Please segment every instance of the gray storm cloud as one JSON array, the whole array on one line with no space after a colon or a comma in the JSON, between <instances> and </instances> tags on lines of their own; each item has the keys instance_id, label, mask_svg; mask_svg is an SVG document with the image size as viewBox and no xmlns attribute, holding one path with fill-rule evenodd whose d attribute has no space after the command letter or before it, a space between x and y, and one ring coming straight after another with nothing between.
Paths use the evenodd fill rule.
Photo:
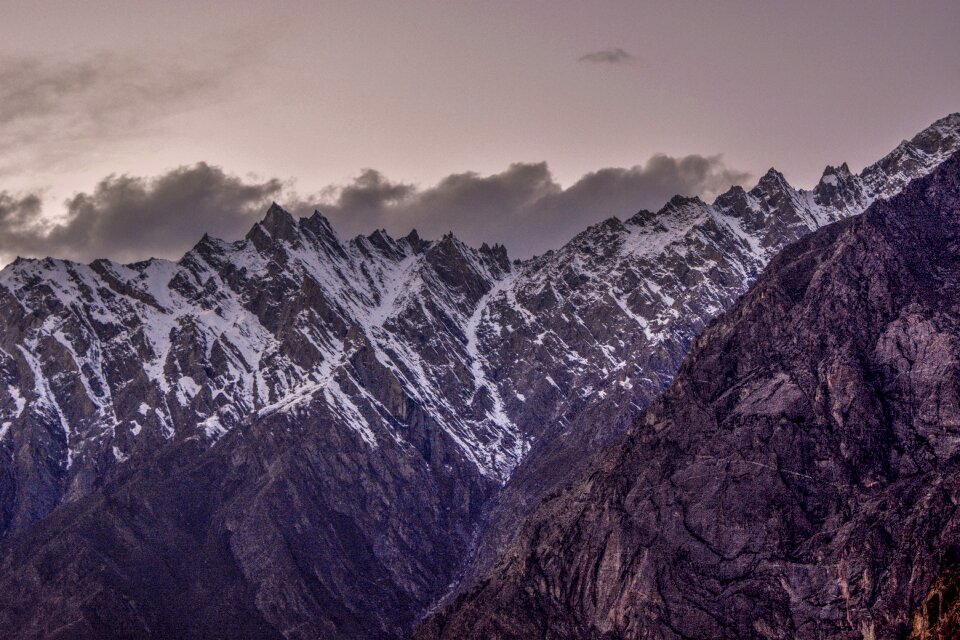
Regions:
<instances>
[{"instance_id":1,"label":"gray storm cloud","mask_svg":"<svg viewBox=\"0 0 960 640\"><path fill-rule=\"evenodd\" d=\"M657 208L676 194L710 197L747 180L750 175L727 167L721 157L692 155L680 158L658 155L633 168L606 168L587 174L566 189L556 182L546 163L514 163L502 172L486 176L475 173L451 174L428 188L392 181L376 170L366 170L349 184L325 188L316 197L300 198L284 180L237 177L206 163L182 167L152 178L113 174L99 182L91 193L79 193L68 200L58 218L44 211L40 195L0 192L0 256L5 262L17 255L35 257L49 255L83 261L102 257L131 262L151 256L178 258L205 233L228 239L238 238L260 219L272 200L284 203L291 210L305 216L316 207L329 217L342 238L383 228L398 236L415 228L427 239L451 231L470 244L502 242L513 257L526 257L556 248L589 225L614 215L624 218L643 208Z\"/></svg>"},{"instance_id":2,"label":"gray storm cloud","mask_svg":"<svg viewBox=\"0 0 960 640\"><path fill-rule=\"evenodd\" d=\"M4 252L9 247L15 247L29 255L38 252L42 253L46 246L44 241L48 226L41 217L42 209L42 198L36 194L16 195L5 192L0 192L0 257L7 257Z\"/></svg>"},{"instance_id":3,"label":"gray storm cloud","mask_svg":"<svg viewBox=\"0 0 960 640\"><path fill-rule=\"evenodd\" d=\"M726 167L721 156L691 155L679 158L656 154L643 165L627 168L604 168L588 174L565 189L556 182L546 163L514 163L501 173L488 176L468 173L450 175L431 187L419 189L412 185L392 182L376 171L367 170L354 182L336 191L325 191L326 199L317 205L342 233L351 235L382 227L395 234L405 233L413 227L427 238L451 230L468 243L497 242L505 244L514 257L525 257L558 247L589 225L611 216L628 217L643 208L657 209L675 195L714 197L734 184L742 184L750 178L750 174Z\"/></svg>"},{"instance_id":4,"label":"gray storm cloud","mask_svg":"<svg viewBox=\"0 0 960 640\"><path fill-rule=\"evenodd\" d=\"M216 236L233 238L242 233L261 217L272 200L279 197L285 185L277 179L244 181L204 162L192 166L179 168L154 178L110 176L101 181L91 193L77 194L65 203L66 210L60 219L51 221L42 214L38 195L15 196L0 191L0 254L7 261L18 255L36 257L49 255L83 261L104 257L122 261L133 261L152 256L177 257L207 233Z\"/></svg>"}]
</instances>

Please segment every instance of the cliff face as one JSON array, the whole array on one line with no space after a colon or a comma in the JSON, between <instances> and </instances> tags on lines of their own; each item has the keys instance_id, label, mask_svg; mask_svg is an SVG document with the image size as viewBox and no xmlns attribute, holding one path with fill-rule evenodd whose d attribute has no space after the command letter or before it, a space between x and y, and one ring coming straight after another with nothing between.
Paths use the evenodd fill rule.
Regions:
<instances>
[{"instance_id":1,"label":"cliff face","mask_svg":"<svg viewBox=\"0 0 960 640\"><path fill-rule=\"evenodd\" d=\"M950 640L960 635L960 586L960 567L952 557L950 562L931 588L920 607L914 613L910 640Z\"/></svg>"},{"instance_id":2,"label":"cliff face","mask_svg":"<svg viewBox=\"0 0 960 640\"><path fill-rule=\"evenodd\" d=\"M960 156L954 156L928 177L917 180L892 200L875 203L864 215L827 227L790 246L777 257L745 296L701 335L671 386L582 479L541 505L527 522L520 537L484 581L420 627L418 638L719 638L897 638L914 628L913 612L943 628L943 601L960 554L960 269Z\"/></svg>"},{"instance_id":3,"label":"cliff face","mask_svg":"<svg viewBox=\"0 0 960 640\"><path fill-rule=\"evenodd\" d=\"M772 169L749 192L737 186L710 203L678 196L656 213L643 211L624 221L613 218L587 229L561 249L512 266L503 247L469 248L451 235L430 243L414 233L397 240L380 231L344 242L320 213L298 220L276 205L239 243L205 237L179 261L152 260L125 265L102 259L86 265L57 260L19 260L0 271L0 436L0 538L27 528L59 506L97 490L119 464L172 442L193 438L210 446L253 415L321 396L328 409L373 441L376 430L407 439L425 452L432 434L454 441L462 457L493 483L504 484L523 461L530 462L505 494L503 512L536 501L575 461L562 453L605 443L668 384L693 339L714 316L732 304L780 249L818 227L859 213L874 200L894 195L910 180L928 173L960 146L960 113L938 121L856 176L846 166L828 167L814 190L797 190ZM406 435L410 404L424 427Z\"/></svg>"}]
</instances>

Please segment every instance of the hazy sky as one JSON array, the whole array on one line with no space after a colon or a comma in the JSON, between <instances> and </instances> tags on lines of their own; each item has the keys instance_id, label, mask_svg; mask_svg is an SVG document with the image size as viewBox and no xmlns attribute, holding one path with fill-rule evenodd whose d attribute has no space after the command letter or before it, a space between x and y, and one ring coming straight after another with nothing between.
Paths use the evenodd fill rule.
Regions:
<instances>
[{"instance_id":1,"label":"hazy sky","mask_svg":"<svg viewBox=\"0 0 960 640\"><path fill-rule=\"evenodd\" d=\"M241 235L272 198L298 208L321 200L344 236L378 223L399 234L415 223L428 238L451 229L469 241L505 241L515 255L541 251L595 220L659 206L676 191L712 195L734 182L749 183L773 165L798 187L814 185L825 165L847 161L858 170L938 118L960 109L960 2L802 2L440 1L266 2L214 1L114 2L0 1L0 258L51 253L75 258L177 256L206 230L232 239Z\"/></svg>"}]
</instances>

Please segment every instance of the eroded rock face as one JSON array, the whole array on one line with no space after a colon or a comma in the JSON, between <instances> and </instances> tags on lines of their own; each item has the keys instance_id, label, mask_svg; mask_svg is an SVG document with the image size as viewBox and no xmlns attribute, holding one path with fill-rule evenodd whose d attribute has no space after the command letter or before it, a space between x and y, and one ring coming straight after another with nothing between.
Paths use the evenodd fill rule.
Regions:
<instances>
[{"instance_id":1,"label":"eroded rock face","mask_svg":"<svg viewBox=\"0 0 960 640\"><path fill-rule=\"evenodd\" d=\"M670 388L582 480L542 504L526 524L520 539L481 584L421 626L417 638L899 638L916 629L920 637L951 637L943 606L960 548L960 477L957 452L960 434L960 154L889 201L877 203L862 216L832 225L790 246L774 260L747 295L700 336ZM920 604L926 628L911 618Z\"/></svg>"},{"instance_id":2,"label":"eroded rock face","mask_svg":"<svg viewBox=\"0 0 960 640\"><path fill-rule=\"evenodd\" d=\"M275 206L242 242L226 243L206 237L178 263L155 260L125 266L101 260L88 266L54 260L18 261L0 274L0 296L10 312L0 320L0 411L4 411L0 449L0 531L9 539L3 554L9 599L0 604L0 635L7 637L141 637L399 637L450 585L474 536L483 507L523 450L526 436L482 405L484 379L471 365L465 326L486 291L508 274L501 248L470 249L451 236L429 244L415 235L395 241L381 232L342 243L320 214L299 220Z\"/></svg>"}]
</instances>

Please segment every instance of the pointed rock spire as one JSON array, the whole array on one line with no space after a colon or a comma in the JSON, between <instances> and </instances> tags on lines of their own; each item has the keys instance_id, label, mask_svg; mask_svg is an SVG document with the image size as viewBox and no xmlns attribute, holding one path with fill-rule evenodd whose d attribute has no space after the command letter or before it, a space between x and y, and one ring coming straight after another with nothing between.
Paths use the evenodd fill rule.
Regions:
<instances>
[{"instance_id":1,"label":"pointed rock spire","mask_svg":"<svg viewBox=\"0 0 960 640\"><path fill-rule=\"evenodd\" d=\"M839 167L835 167L831 165L826 166L822 174L819 184L823 184L836 186L839 182L844 181L849 178L850 174L845 163Z\"/></svg>"},{"instance_id":2,"label":"pointed rock spire","mask_svg":"<svg viewBox=\"0 0 960 640\"><path fill-rule=\"evenodd\" d=\"M365 237L370 244L383 254L394 259L400 259L404 255L402 249L398 248L397 243L383 228L377 230Z\"/></svg>"},{"instance_id":3,"label":"pointed rock spire","mask_svg":"<svg viewBox=\"0 0 960 640\"><path fill-rule=\"evenodd\" d=\"M656 213L656 217L670 216L682 218L700 211L707 206L698 196L688 196L676 195Z\"/></svg>"},{"instance_id":4,"label":"pointed rock spire","mask_svg":"<svg viewBox=\"0 0 960 640\"><path fill-rule=\"evenodd\" d=\"M275 242L281 240L292 241L298 237L298 223L292 214L287 211L277 203L273 202L267 211L263 220L255 224L246 235L246 239L253 243L256 248L262 251Z\"/></svg>"},{"instance_id":5,"label":"pointed rock spire","mask_svg":"<svg viewBox=\"0 0 960 640\"><path fill-rule=\"evenodd\" d=\"M336 238L336 234L331 223L327 217L323 215L320 211L315 209L309 218L305 218L300 222L317 235L328 236L332 238Z\"/></svg>"},{"instance_id":6,"label":"pointed rock spire","mask_svg":"<svg viewBox=\"0 0 960 640\"><path fill-rule=\"evenodd\" d=\"M679 194L672 197L668 203L674 207L679 207L691 205L696 205L700 206L705 204L699 196L684 196Z\"/></svg>"},{"instance_id":7,"label":"pointed rock spire","mask_svg":"<svg viewBox=\"0 0 960 640\"><path fill-rule=\"evenodd\" d=\"M452 291L457 292L457 297L470 308L489 290L490 284L478 268L477 252L465 246L452 232L448 232L437 242L432 244L425 253L425 262L430 266L441 282Z\"/></svg>"},{"instance_id":8,"label":"pointed rock spire","mask_svg":"<svg viewBox=\"0 0 960 640\"><path fill-rule=\"evenodd\" d=\"M184 258L185 260L191 254L197 254L206 258L215 255L223 253L223 241L213 237L208 233L204 233L200 240L196 243L192 249Z\"/></svg>"},{"instance_id":9,"label":"pointed rock spire","mask_svg":"<svg viewBox=\"0 0 960 640\"><path fill-rule=\"evenodd\" d=\"M722 211L735 214L744 212L749 207L746 192L741 185L733 185L725 192L717 197L713 205Z\"/></svg>"},{"instance_id":10,"label":"pointed rock spire","mask_svg":"<svg viewBox=\"0 0 960 640\"><path fill-rule=\"evenodd\" d=\"M820 180L813 190L815 201L820 205L832 207L838 210L844 210L854 205L863 206L862 190L856 177L851 174L846 162L837 167L828 165L825 169Z\"/></svg>"},{"instance_id":11,"label":"pointed rock spire","mask_svg":"<svg viewBox=\"0 0 960 640\"><path fill-rule=\"evenodd\" d=\"M781 172L771 167L758 182L757 187L761 190L768 193L776 191L787 191L793 189Z\"/></svg>"},{"instance_id":12,"label":"pointed rock spire","mask_svg":"<svg viewBox=\"0 0 960 640\"><path fill-rule=\"evenodd\" d=\"M266 213L264 220L261 223L266 231L273 237L277 239L284 239L289 240L295 238L297 224L292 214L291 214L274 201Z\"/></svg>"},{"instance_id":13,"label":"pointed rock spire","mask_svg":"<svg viewBox=\"0 0 960 640\"><path fill-rule=\"evenodd\" d=\"M643 226L652 223L655 219L657 213L644 209L643 209L638 211L627 220L627 224L633 224Z\"/></svg>"},{"instance_id":14,"label":"pointed rock spire","mask_svg":"<svg viewBox=\"0 0 960 640\"><path fill-rule=\"evenodd\" d=\"M415 254L421 254L430 246L430 242L422 239L415 228L402 240L407 242Z\"/></svg>"},{"instance_id":15,"label":"pointed rock spire","mask_svg":"<svg viewBox=\"0 0 960 640\"><path fill-rule=\"evenodd\" d=\"M485 241L480 247L479 252L493 272L506 273L510 272L510 263L506 247L496 242L491 248Z\"/></svg>"}]
</instances>

